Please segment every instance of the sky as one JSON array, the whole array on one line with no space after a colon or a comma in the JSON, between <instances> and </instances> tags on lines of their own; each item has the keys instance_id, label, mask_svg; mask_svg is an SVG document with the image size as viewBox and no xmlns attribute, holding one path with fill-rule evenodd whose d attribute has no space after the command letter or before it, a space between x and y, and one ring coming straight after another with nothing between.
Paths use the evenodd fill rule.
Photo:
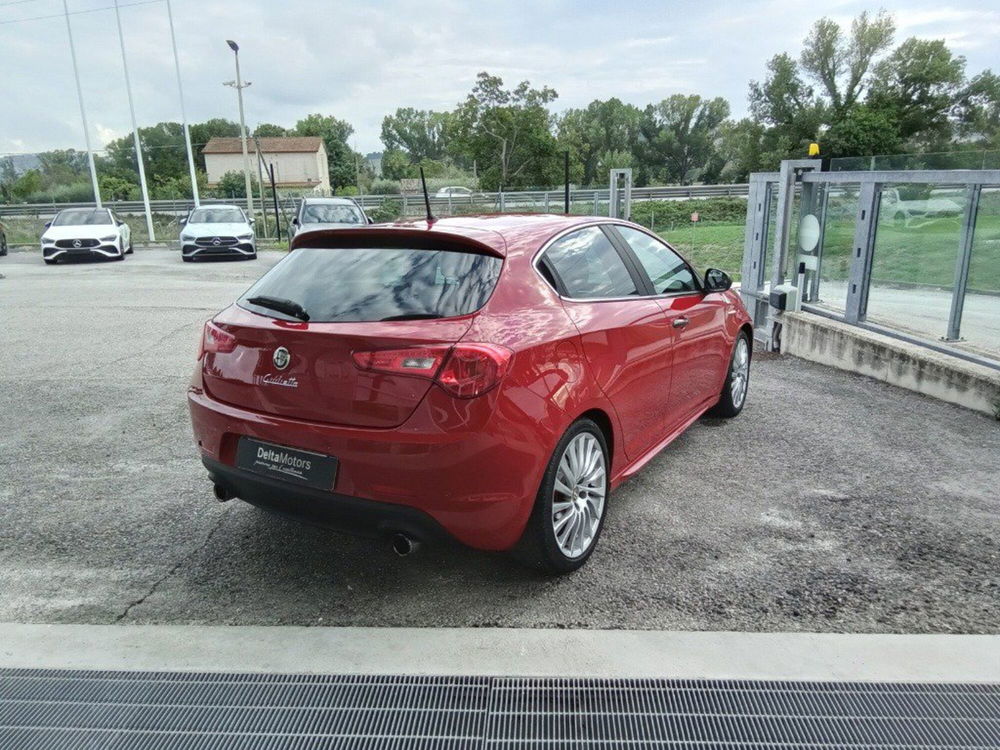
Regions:
<instances>
[{"instance_id":1,"label":"sky","mask_svg":"<svg viewBox=\"0 0 1000 750\"><path fill-rule=\"evenodd\" d=\"M797 0L666 1L496 0L489 2L370 0L171 0L188 121L220 117L239 120L235 91L221 84L234 78L233 55L224 40L238 41L243 77L253 84L244 92L248 126L267 121L288 127L309 113L332 114L353 124L352 147L362 152L379 151L381 119L399 107L451 109L468 94L479 71L499 74L509 86L525 79L557 90L555 112L612 97L641 106L677 93L726 97L736 117L746 113L747 82L764 77L767 59L785 51L797 56L810 25L823 14L847 25L858 12L884 7L897 19L897 43L910 36L946 39L954 53L966 56L970 75L987 68L1000 69L1000 0L915 0L874 4L842 0L807 5ZM0 0L0 155L85 146L61 0ZM130 133L130 118L112 0L68 0L93 147ZM119 0L137 120L140 126L180 119L180 105L165 0Z\"/></svg>"}]
</instances>

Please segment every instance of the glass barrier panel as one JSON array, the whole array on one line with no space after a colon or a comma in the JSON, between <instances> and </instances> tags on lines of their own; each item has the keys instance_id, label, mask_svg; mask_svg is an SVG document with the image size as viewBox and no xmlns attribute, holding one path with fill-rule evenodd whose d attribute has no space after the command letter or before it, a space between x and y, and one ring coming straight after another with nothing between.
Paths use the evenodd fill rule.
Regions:
<instances>
[{"instance_id":1,"label":"glass barrier panel","mask_svg":"<svg viewBox=\"0 0 1000 750\"><path fill-rule=\"evenodd\" d=\"M969 269L969 273L960 331L961 337L969 346L995 357L1000 351L1000 187L983 187L980 197Z\"/></svg>"}]
</instances>

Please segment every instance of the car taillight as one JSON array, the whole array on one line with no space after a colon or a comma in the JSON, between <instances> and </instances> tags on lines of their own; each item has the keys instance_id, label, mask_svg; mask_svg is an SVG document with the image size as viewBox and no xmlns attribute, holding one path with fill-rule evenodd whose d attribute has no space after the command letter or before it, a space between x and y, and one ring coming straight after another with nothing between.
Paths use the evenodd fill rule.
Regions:
<instances>
[{"instance_id":1,"label":"car taillight","mask_svg":"<svg viewBox=\"0 0 1000 750\"><path fill-rule=\"evenodd\" d=\"M207 353L226 353L231 352L235 349L236 343L236 337L215 325L211 320L205 323L198 353L198 361Z\"/></svg>"},{"instance_id":2,"label":"car taillight","mask_svg":"<svg viewBox=\"0 0 1000 750\"><path fill-rule=\"evenodd\" d=\"M362 370L420 377L431 379L448 393L458 398L474 398L487 392L497 385L506 374L513 352L503 347L491 344L463 344L453 346L441 345L403 349L356 352L352 355L356 365Z\"/></svg>"}]
</instances>

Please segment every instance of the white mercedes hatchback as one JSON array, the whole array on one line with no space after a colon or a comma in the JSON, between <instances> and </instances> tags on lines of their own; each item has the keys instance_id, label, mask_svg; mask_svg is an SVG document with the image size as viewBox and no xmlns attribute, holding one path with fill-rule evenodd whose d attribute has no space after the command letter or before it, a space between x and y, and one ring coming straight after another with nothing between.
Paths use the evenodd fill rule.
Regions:
<instances>
[{"instance_id":1,"label":"white mercedes hatchback","mask_svg":"<svg viewBox=\"0 0 1000 750\"><path fill-rule=\"evenodd\" d=\"M223 257L253 259L257 257L253 224L254 220L248 217L241 207L230 205L209 205L193 209L186 219L182 220L183 227L180 234L180 240L182 259L186 262L214 257Z\"/></svg>"},{"instance_id":2,"label":"white mercedes hatchback","mask_svg":"<svg viewBox=\"0 0 1000 750\"><path fill-rule=\"evenodd\" d=\"M121 260L133 251L130 227L111 210L104 208L73 208L60 211L52 221L48 223L40 239L43 258L46 264L54 264L61 260L76 258L103 258Z\"/></svg>"}]
</instances>

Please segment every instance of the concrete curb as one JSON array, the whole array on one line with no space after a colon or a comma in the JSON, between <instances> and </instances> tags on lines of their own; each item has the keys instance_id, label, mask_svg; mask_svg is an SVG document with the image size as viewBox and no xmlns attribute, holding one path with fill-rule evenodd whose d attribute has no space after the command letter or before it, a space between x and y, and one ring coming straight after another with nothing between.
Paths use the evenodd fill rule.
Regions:
<instances>
[{"instance_id":1,"label":"concrete curb","mask_svg":"<svg viewBox=\"0 0 1000 750\"><path fill-rule=\"evenodd\" d=\"M892 635L631 631L535 629L311 628L307 627L50 625L0 623L0 667L17 668L294 673L562 676L567 677L636 677L829 681L1000 682L1000 635Z\"/></svg>"}]
</instances>

